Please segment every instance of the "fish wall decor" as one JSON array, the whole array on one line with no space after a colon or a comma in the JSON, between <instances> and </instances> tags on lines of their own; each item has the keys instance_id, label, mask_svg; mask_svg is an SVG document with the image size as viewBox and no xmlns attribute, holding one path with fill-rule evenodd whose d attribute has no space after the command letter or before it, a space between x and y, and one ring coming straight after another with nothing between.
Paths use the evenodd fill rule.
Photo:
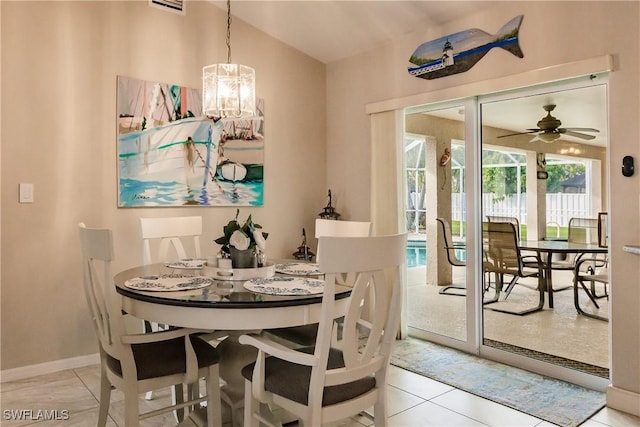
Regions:
<instances>
[{"instance_id":1,"label":"fish wall decor","mask_svg":"<svg viewBox=\"0 0 640 427\"><path fill-rule=\"evenodd\" d=\"M432 79L465 72L471 68L487 54L489 50L499 47L522 59L524 55L519 45L519 29L523 19L523 15L519 15L507 22L495 35L489 34L482 30L475 28L459 32L424 43L417 47L409 60L412 65L407 68L410 75L425 79Z\"/></svg>"}]
</instances>

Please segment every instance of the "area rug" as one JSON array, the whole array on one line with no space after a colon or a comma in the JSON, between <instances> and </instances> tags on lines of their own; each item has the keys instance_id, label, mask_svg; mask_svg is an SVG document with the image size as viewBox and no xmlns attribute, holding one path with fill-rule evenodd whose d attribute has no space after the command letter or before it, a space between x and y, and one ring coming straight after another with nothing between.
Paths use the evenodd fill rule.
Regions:
<instances>
[{"instance_id":1,"label":"area rug","mask_svg":"<svg viewBox=\"0 0 640 427\"><path fill-rule=\"evenodd\" d=\"M571 427L579 425L605 406L605 394L572 384L474 356L454 349L415 339L408 339L397 341L391 364L512 408L557 425Z\"/></svg>"}]
</instances>

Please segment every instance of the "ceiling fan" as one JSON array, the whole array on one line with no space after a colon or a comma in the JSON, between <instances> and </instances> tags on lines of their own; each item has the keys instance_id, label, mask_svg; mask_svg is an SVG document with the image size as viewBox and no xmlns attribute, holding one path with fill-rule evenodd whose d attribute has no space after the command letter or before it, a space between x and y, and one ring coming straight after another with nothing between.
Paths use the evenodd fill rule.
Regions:
<instances>
[{"instance_id":1,"label":"ceiling fan","mask_svg":"<svg viewBox=\"0 0 640 427\"><path fill-rule=\"evenodd\" d=\"M539 139L548 142L552 142L558 139L562 134L575 137L586 140L591 140L596 137L582 132L599 132L599 130L592 128L585 128L569 127L565 128L561 127L561 121L551 115L551 111L555 109L556 105L554 104L543 105L543 109L547 112L547 115L537 122L538 128L530 128L525 132L521 132L498 136L498 138L527 134L536 134L536 137L532 140Z\"/></svg>"}]
</instances>

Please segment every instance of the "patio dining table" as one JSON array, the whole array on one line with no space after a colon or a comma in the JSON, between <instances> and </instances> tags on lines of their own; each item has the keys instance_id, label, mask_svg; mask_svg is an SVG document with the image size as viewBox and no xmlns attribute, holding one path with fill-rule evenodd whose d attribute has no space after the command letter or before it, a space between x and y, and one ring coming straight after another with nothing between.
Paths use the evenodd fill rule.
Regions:
<instances>
[{"instance_id":1,"label":"patio dining table","mask_svg":"<svg viewBox=\"0 0 640 427\"><path fill-rule=\"evenodd\" d=\"M523 250L534 251L538 253L544 275L545 289L548 295L549 307L553 308L554 304L553 297L552 274L552 254L563 254L574 253L579 255L586 254L606 254L609 248L600 246L596 243L582 243L570 242L566 240L546 240L524 240L518 242L519 248Z\"/></svg>"}]
</instances>

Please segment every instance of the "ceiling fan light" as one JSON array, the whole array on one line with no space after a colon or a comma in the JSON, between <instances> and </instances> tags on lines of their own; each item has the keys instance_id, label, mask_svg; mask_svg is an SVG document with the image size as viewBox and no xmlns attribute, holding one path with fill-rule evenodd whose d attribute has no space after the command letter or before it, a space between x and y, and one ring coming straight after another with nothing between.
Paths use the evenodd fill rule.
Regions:
<instances>
[{"instance_id":1,"label":"ceiling fan light","mask_svg":"<svg viewBox=\"0 0 640 427\"><path fill-rule=\"evenodd\" d=\"M547 143L550 143L555 141L559 139L560 138L560 134L556 133L540 133L537 137Z\"/></svg>"}]
</instances>

